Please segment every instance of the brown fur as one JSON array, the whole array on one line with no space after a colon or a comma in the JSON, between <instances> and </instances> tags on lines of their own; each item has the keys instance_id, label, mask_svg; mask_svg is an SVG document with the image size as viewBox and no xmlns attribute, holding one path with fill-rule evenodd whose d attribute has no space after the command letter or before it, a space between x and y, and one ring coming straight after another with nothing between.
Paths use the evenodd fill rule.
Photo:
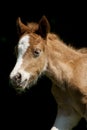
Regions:
<instances>
[{"instance_id":1,"label":"brown fur","mask_svg":"<svg viewBox=\"0 0 87 130\"><path fill-rule=\"evenodd\" d=\"M60 108L62 109L62 113L66 113L63 115L69 115L72 113L73 116L73 110L79 118L77 122L71 128L78 123L79 119L81 119L81 117L85 117L86 120L87 118L87 111L86 107L87 101L87 50L86 48L77 50L77 49L71 47L66 45L57 35L49 32L50 29L49 24L45 16L42 16L44 17L40 20L39 24L34 23L27 26L22 23L19 18L18 25L20 29L24 36L27 33L30 37L30 48L29 48L24 56L24 62L22 65L23 69L24 67L27 72L31 72L30 71L34 72L34 74L31 78L31 80L35 80L38 75L43 72L43 66L45 65L46 67L44 71L44 75L45 73L53 82L52 92L58 104L58 108ZM36 48L37 50L37 48L41 51L41 55L36 59L32 57L34 57L33 53ZM45 64L46 62L46 66Z\"/></svg>"}]
</instances>

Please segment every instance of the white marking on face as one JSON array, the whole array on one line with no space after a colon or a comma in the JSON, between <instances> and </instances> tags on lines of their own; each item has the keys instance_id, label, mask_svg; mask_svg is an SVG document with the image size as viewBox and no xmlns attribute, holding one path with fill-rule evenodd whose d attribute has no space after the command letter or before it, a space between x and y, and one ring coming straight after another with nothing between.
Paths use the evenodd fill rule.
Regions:
<instances>
[{"instance_id":1,"label":"white marking on face","mask_svg":"<svg viewBox=\"0 0 87 130\"><path fill-rule=\"evenodd\" d=\"M23 70L20 70L20 72L22 76L21 83L24 83L22 82L26 80L27 82L21 87L25 88L28 84L28 81L31 76L31 73L29 73Z\"/></svg>"},{"instance_id":2,"label":"white marking on face","mask_svg":"<svg viewBox=\"0 0 87 130\"><path fill-rule=\"evenodd\" d=\"M22 80L23 82L26 78L28 80L29 79L31 74L23 70L20 70L20 72L22 75Z\"/></svg>"},{"instance_id":3,"label":"white marking on face","mask_svg":"<svg viewBox=\"0 0 87 130\"><path fill-rule=\"evenodd\" d=\"M30 36L26 35L20 39L19 42L18 47L18 51L19 57L23 57L24 54L29 46L30 46L29 41L29 37Z\"/></svg>"},{"instance_id":4,"label":"white marking on face","mask_svg":"<svg viewBox=\"0 0 87 130\"><path fill-rule=\"evenodd\" d=\"M26 35L20 39L18 45L18 56L16 64L13 70L10 75L10 78L14 77L17 73L18 71L19 73L19 70L23 62L23 56L27 50L30 45L29 42L29 35Z\"/></svg>"}]
</instances>

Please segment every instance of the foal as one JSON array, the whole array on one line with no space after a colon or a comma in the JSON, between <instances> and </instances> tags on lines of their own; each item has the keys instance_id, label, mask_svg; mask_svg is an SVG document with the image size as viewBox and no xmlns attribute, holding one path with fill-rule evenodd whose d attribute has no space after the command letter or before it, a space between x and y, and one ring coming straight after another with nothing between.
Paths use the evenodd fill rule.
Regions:
<instances>
[{"instance_id":1,"label":"foal","mask_svg":"<svg viewBox=\"0 0 87 130\"><path fill-rule=\"evenodd\" d=\"M87 56L86 52L87 50L83 49L81 50L77 50L71 47L66 45L56 34L50 32L50 25L46 17L44 15L38 23L31 22L26 25L22 23L20 18L19 17L17 21L17 25L19 36L19 41L17 47L17 61L15 66L10 75L10 80L12 84L16 89L23 90L30 87L34 84L35 84L38 79L38 77L44 74L49 77L52 81L53 82L52 91L58 105L58 112L53 126L50 130L70 130L75 126L76 126L80 119L83 117L87 120L87 110L86 106L87 102Z\"/></svg>"}]
</instances>

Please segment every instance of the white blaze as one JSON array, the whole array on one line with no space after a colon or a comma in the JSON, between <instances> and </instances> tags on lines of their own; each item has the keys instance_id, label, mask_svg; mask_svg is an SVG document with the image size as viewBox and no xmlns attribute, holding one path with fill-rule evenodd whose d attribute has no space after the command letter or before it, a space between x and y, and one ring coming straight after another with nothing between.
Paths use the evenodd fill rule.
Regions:
<instances>
[{"instance_id":1,"label":"white blaze","mask_svg":"<svg viewBox=\"0 0 87 130\"><path fill-rule=\"evenodd\" d=\"M15 76L17 73L18 71L19 73L19 68L20 70L21 65L23 62L23 56L27 50L30 45L29 42L29 35L26 35L20 39L18 45L18 56L16 64L10 75L11 78ZM27 72L26 71L26 73L27 73Z\"/></svg>"}]
</instances>

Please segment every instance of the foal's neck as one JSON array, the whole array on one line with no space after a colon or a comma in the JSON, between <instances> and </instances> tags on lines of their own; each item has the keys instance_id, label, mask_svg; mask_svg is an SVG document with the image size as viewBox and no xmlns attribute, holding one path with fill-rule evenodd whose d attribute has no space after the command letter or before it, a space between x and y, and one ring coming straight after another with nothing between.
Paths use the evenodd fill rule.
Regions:
<instances>
[{"instance_id":1,"label":"foal's neck","mask_svg":"<svg viewBox=\"0 0 87 130\"><path fill-rule=\"evenodd\" d=\"M77 59L79 58L81 54L75 50L76 49L69 47L71 46L68 46L55 35L53 34L48 34L47 41L47 56L48 60L47 58L48 63L47 74L50 78L56 82L60 82L62 83L64 81L70 81L71 78L73 74L73 66L76 60Z\"/></svg>"}]
</instances>

